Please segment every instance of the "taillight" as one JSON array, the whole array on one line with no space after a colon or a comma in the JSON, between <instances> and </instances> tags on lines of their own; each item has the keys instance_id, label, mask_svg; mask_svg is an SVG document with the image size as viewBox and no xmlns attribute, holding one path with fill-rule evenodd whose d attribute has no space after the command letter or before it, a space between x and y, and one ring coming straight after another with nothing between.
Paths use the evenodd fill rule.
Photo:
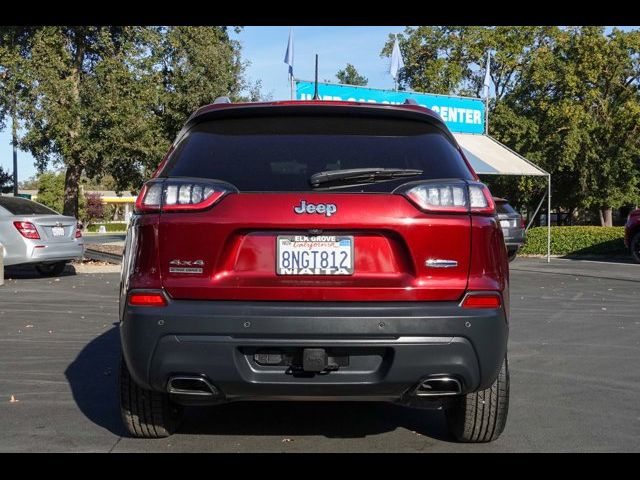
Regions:
<instances>
[{"instance_id":1,"label":"taillight","mask_svg":"<svg viewBox=\"0 0 640 480\"><path fill-rule=\"evenodd\" d=\"M150 212L192 211L205 209L212 206L227 194L238 190L231 185L221 182L211 182L199 180L183 179L168 179L159 181L151 181L144 185L136 200L136 210L141 213Z\"/></svg>"},{"instance_id":2,"label":"taillight","mask_svg":"<svg viewBox=\"0 0 640 480\"><path fill-rule=\"evenodd\" d=\"M129 305L136 306L163 307L167 305L166 297L162 293L142 292L137 293L133 293L129 294L128 301Z\"/></svg>"},{"instance_id":3,"label":"taillight","mask_svg":"<svg viewBox=\"0 0 640 480\"><path fill-rule=\"evenodd\" d=\"M525 229L526 228L526 224L524 219L521 215L520 220L520 227L521 229Z\"/></svg>"},{"instance_id":4,"label":"taillight","mask_svg":"<svg viewBox=\"0 0 640 480\"><path fill-rule=\"evenodd\" d=\"M495 214L495 206L491 194L486 186L479 182L467 182L459 180L437 180L405 184L397 189L395 193L401 193L411 200L421 209L429 212Z\"/></svg>"},{"instance_id":5,"label":"taillight","mask_svg":"<svg viewBox=\"0 0 640 480\"><path fill-rule=\"evenodd\" d=\"M30 239L40 239L40 236L34 224L30 222L14 221L13 224L23 237Z\"/></svg>"},{"instance_id":6,"label":"taillight","mask_svg":"<svg viewBox=\"0 0 640 480\"><path fill-rule=\"evenodd\" d=\"M75 238L81 238L82 236L81 228L80 224L78 224L76 225Z\"/></svg>"},{"instance_id":7,"label":"taillight","mask_svg":"<svg viewBox=\"0 0 640 480\"><path fill-rule=\"evenodd\" d=\"M481 293L477 294L470 294L465 297L463 301L461 306L464 308L489 308L493 309L501 307L501 298L499 294L495 293Z\"/></svg>"}]
</instances>

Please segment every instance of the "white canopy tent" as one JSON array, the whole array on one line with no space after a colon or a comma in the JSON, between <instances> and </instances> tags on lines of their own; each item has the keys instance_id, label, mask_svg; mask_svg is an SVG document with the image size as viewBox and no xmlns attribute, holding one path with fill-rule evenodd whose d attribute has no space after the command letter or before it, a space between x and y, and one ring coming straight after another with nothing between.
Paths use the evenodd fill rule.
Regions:
<instances>
[{"instance_id":1,"label":"white canopy tent","mask_svg":"<svg viewBox=\"0 0 640 480\"><path fill-rule=\"evenodd\" d=\"M548 180L548 190L546 195L548 204L547 221L547 262L550 262L551 246L551 175L534 164L488 135L461 133L453 133L454 136L477 174L502 175L546 176ZM543 203L544 196L533 216L534 218ZM530 222L527 228L532 224Z\"/></svg>"}]
</instances>

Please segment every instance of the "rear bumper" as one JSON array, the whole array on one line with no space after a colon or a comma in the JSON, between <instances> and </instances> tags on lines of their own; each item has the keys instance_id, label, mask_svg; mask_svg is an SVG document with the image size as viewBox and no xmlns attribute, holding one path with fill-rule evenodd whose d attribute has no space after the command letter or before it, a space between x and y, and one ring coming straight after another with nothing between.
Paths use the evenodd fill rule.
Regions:
<instances>
[{"instance_id":1,"label":"rear bumper","mask_svg":"<svg viewBox=\"0 0 640 480\"><path fill-rule=\"evenodd\" d=\"M169 377L182 374L203 376L222 393L215 401L284 399L333 400L376 400L413 402L408 396L424 377L445 374L459 379L464 393L489 387L497 376L507 349L508 326L503 309L463 309L453 302L333 302L276 302L186 301L169 300L168 306L159 308L126 306L123 311L121 334L124 357L135 381L146 388L166 392ZM325 348L330 352L349 356L349 364L329 373L304 375L295 375L285 366L261 366L254 361L254 353L260 350L297 351L309 347Z\"/></svg>"},{"instance_id":2,"label":"rear bumper","mask_svg":"<svg viewBox=\"0 0 640 480\"><path fill-rule=\"evenodd\" d=\"M68 261L82 258L84 251L84 247L83 242L74 241L55 243L49 243L38 241L28 241L16 246L14 245L7 253L5 259L5 265L10 266L10 265L29 264L48 262Z\"/></svg>"},{"instance_id":3,"label":"rear bumper","mask_svg":"<svg viewBox=\"0 0 640 480\"><path fill-rule=\"evenodd\" d=\"M516 249L522 246L525 242L525 234L523 229L519 228L503 228L503 234L506 246L511 249Z\"/></svg>"},{"instance_id":4,"label":"rear bumper","mask_svg":"<svg viewBox=\"0 0 640 480\"><path fill-rule=\"evenodd\" d=\"M67 260L78 259L82 258L84 251L84 247L83 243L72 242L56 244L52 243L48 244L43 248L35 248L31 257L31 262L50 262Z\"/></svg>"}]
</instances>

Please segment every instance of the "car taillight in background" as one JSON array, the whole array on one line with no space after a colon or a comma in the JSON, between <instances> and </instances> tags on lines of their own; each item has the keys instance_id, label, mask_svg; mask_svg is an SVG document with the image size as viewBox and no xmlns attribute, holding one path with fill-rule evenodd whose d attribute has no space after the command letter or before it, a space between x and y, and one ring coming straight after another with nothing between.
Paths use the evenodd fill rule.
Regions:
<instances>
[{"instance_id":1,"label":"car taillight in background","mask_svg":"<svg viewBox=\"0 0 640 480\"><path fill-rule=\"evenodd\" d=\"M178 180L170 179L161 181L151 181L144 185L136 200L135 208L139 213L151 212L192 211L205 209L212 206L228 193L237 192L236 188L229 184L218 182L211 182L195 179L182 179Z\"/></svg>"},{"instance_id":2,"label":"car taillight in background","mask_svg":"<svg viewBox=\"0 0 640 480\"><path fill-rule=\"evenodd\" d=\"M76 225L75 238L81 238L82 236L81 228L80 224L78 224Z\"/></svg>"},{"instance_id":3,"label":"car taillight in background","mask_svg":"<svg viewBox=\"0 0 640 480\"><path fill-rule=\"evenodd\" d=\"M526 223L523 217L521 215L520 220L520 228L522 229L526 229Z\"/></svg>"},{"instance_id":4,"label":"car taillight in background","mask_svg":"<svg viewBox=\"0 0 640 480\"><path fill-rule=\"evenodd\" d=\"M34 224L30 222L14 221L13 224L23 237L30 239L40 239L40 236Z\"/></svg>"},{"instance_id":5,"label":"car taillight in background","mask_svg":"<svg viewBox=\"0 0 640 480\"><path fill-rule=\"evenodd\" d=\"M403 194L423 210L431 212L454 213L471 213L491 215L495 213L495 205L492 197L487 187L479 182L467 182L451 180L453 181L430 181L407 184L400 187L396 192Z\"/></svg>"}]
</instances>

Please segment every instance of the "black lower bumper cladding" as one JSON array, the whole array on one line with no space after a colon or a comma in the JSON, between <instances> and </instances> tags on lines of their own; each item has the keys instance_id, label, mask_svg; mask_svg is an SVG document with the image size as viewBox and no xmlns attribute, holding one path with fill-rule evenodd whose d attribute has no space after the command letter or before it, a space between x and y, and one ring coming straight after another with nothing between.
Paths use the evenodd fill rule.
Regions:
<instances>
[{"instance_id":1,"label":"black lower bumper cladding","mask_svg":"<svg viewBox=\"0 0 640 480\"><path fill-rule=\"evenodd\" d=\"M204 378L215 387L215 396L197 398L200 403L240 400L367 400L403 402L409 404L429 403L430 397L417 398L412 394L419 383L430 377L448 376L456 380L464 393L489 387L497 376L507 349L508 325L503 309L466 309L452 302L271 302L205 301L169 300L167 307L157 308L126 306L120 328L124 356L133 378L140 386L157 391L167 391L170 378L178 376L195 376Z\"/></svg>"}]
</instances>

